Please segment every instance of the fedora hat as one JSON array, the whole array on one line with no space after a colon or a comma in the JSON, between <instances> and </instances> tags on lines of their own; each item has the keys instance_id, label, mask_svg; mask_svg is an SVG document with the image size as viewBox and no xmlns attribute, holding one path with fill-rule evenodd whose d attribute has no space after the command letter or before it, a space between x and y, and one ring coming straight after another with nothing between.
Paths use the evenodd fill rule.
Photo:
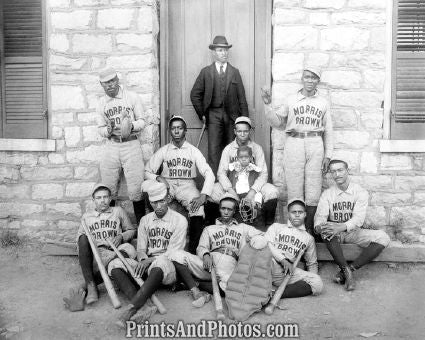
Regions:
<instances>
[{"instance_id":1,"label":"fedora hat","mask_svg":"<svg viewBox=\"0 0 425 340\"><path fill-rule=\"evenodd\" d=\"M233 46L231 45L229 45L226 38L223 36L216 36L213 41L213 43L209 45L209 49L213 50L214 49L219 47L230 48Z\"/></svg>"}]
</instances>

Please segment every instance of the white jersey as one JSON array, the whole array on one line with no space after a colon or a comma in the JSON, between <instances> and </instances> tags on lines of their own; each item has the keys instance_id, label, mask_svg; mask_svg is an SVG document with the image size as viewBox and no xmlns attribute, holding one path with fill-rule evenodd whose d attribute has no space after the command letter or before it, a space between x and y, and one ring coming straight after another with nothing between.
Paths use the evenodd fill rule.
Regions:
<instances>
[{"instance_id":1,"label":"white jersey","mask_svg":"<svg viewBox=\"0 0 425 340\"><path fill-rule=\"evenodd\" d=\"M314 221L315 227L328 221L340 223L345 223L348 232L363 226L365 220L368 203L368 192L356 183L350 182L346 191L343 191L336 186L333 186L325 190L321 195Z\"/></svg>"},{"instance_id":2,"label":"white jersey","mask_svg":"<svg viewBox=\"0 0 425 340\"><path fill-rule=\"evenodd\" d=\"M138 230L137 247L137 258L140 260L152 256L168 255L171 251L184 249L186 241L186 237L188 224L186 218L169 207L167 213L162 218L158 218L155 212L150 213L141 218Z\"/></svg>"}]
</instances>

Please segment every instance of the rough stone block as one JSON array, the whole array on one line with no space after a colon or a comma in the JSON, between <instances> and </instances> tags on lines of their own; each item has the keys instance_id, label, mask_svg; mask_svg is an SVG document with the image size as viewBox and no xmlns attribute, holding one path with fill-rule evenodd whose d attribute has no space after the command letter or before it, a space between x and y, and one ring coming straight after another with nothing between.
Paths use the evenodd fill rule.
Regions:
<instances>
[{"instance_id":1,"label":"rough stone block","mask_svg":"<svg viewBox=\"0 0 425 340\"><path fill-rule=\"evenodd\" d=\"M91 112L87 113L79 113L77 116L77 120L80 122L89 124L92 123L96 123L96 113L94 112Z\"/></svg>"},{"instance_id":2,"label":"rough stone block","mask_svg":"<svg viewBox=\"0 0 425 340\"><path fill-rule=\"evenodd\" d=\"M62 113L53 112L52 117L52 124L61 126L66 124L71 123L74 121L74 115L72 112Z\"/></svg>"},{"instance_id":3,"label":"rough stone block","mask_svg":"<svg viewBox=\"0 0 425 340\"><path fill-rule=\"evenodd\" d=\"M40 156L38 159L38 165L46 165L50 162L48 162L48 157L46 156Z\"/></svg>"},{"instance_id":4,"label":"rough stone block","mask_svg":"<svg viewBox=\"0 0 425 340\"><path fill-rule=\"evenodd\" d=\"M76 183L70 183L66 184L66 189L65 193L66 197L88 197L91 195L91 191L95 183L96 182L78 182Z\"/></svg>"},{"instance_id":5,"label":"rough stone block","mask_svg":"<svg viewBox=\"0 0 425 340\"><path fill-rule=\"evenodd\" d=\"M41 204L22 203L12 202L4 202L0 204L0 218L5 218L19 216L26 216L36 214L43 212L43 205Z\"/></svg>"},{"instance_id":6,"label":"rough stone block","mask_svg":"<svg viewBox=\"0 0 425 340\"><path fill-rule=\"evenodd\" d=\"M424 206L425 206L425 192L414 192L414 198L413 203L417 205Z\"/></svg>"},{"instance_id":7,"label":"rough stone block","mask_svg":"<svg viewBox=\"0 0 425 340\"><path fill-rule=\"evenodd\" d=\"M29 192L29 187L28 185L18 184L9 184L5 185L0 185L0 196L2 200L28 199L30 197Z\"/></svg>"},{"instance_id":8,"label":"rough stone block","mask_svg":"<svg viewBox=\"0 0 425 340\"><path fill-rule=\"evenodd\" d=\"M146 33L151 32L153 31L154 21L154 16L155 14L151 7L144 6L144 7L139 8L139 11L137 19L137 29L142 32Z\"/></svg>"},{"instance_id":9,"label":"rough stone block","mask_svg":"<svg viewBox=\"0 0 425 340\"><path fill-rule=\"evenodd\" d=\"M361 157L361 161L360 170L363 173L377 173L378 169L378 163L379 165L377 154L373 152L363 152Z\"/></svg>"},{"instance_id":10,"label":"rough stone block","mask_svg":"<svg viewBox=\"0 0 425 340\"><path fill-rule=\"evenodd\" d=\"M0 183L14 183L18 182L19 176L19 169L15 167L3 165L0 168Z\"/></svg>"},{"instance_id":11,"label":"rough stone block","mask_svg":"<svg viewBox=\"0 0 425 340\"><path fill-rule=\"evenodd\" d=\"M102 9L98 11L97 22L97 27L101 29L130 29L132 21L135 10L130 8L109 8L107 9Z\"/></svg>"},{"instance_id":12,"label":"rough stone block","mask_svg":"<svg viewBox=\"0 0 425 340\"><path fill-rule=\"evenodd\" d=\"M304 53L275 53L273 57L272 64L272 73L274 81L285 80L299 80L303 69Z\"/></svg>"},{"instance_id":13,"label":"rough stone block","mask_svg":"<svg viewBox=\"0 0 425 340\"><path fill-rule=\"evenodd\" d=\"M369 38L370 34L368 30L351 27L343 27L339 26L341 27L324 29L321 32L321 39L320 48L323 50L346 51L350 51L363 50L367 48L369 43Z\"/></svg>"},{"instance_id":14,"label":"rough stone block","mask_svg":"<svg viewBox=\"0 0 425 340\"><path fill-rule=\"evenodd\" d=\"M60 184L35 184L32 188L32 199L37 200L42 200L59 199L63 198L63 186Z\"/></svg>"},{"instance_id":15,"label":"rough stone block","mask_svg":"<svg viewBox=\"0 0 425 340\"><path fill-rule=\"evenodd\" d=\"M306 0L304 6L305 8L316 9L340 9L344 7L345 1L346 0Z\"/></svg>"},{"instance_id":16,"label":"rough stone block","mask_svg":"<svg viewBox=\"0 0 425 340\"><path fill-rule=\"evenodd\" d=\"M99 91L101 88L99 82L98 74L86 73L82 73L80 72L76 73L72 73L66 72L68 73L51 73L50 79L52 82L65 83L70 83L73 85L77 84L86 85L95 83L98 87Z\"/></svg>"},{"instance_id":17,"label":"rough stone block","mask_svg":"<svg viewBox=\"0 0 425 340\"><path fill-rule=\"evenodd\" d=\"M288 95L295 93L302 87L299 83L300 82L292 83L284 83L274 82L272 88L273 107L278 107L284 104L286 99Z\"/></svg>"},{"instance_id":18,"label":"rough stone block","mask_svg":"<svg viewBox=\"0 0 425 340\"><path fill-rule=\"evenodd\" d=\"M58 70L79 70L83 69L86 65L88 61L87 58L81 57L75 58L71 58L58 55L53 55L53 53L50 57L49 66L51 71ZM58 75L52 72L52 81L55 81Z\"/></svg>"},{"instance_id":19,"label":"rough stone block","mask_svg":"<svg viewBox=\"0 0 425 340\"><path fill-rule=\"evenodd\" d=\"M336 147L343 149L361 149L367 147L370 143L369 133L365 131L334 131L334 138Z\"/></svg>"},{"instance_id":20,"label":"rough stone block","mask_svg":"<svg viewBox=\"0 0 425 340\"><path fill-rule=\"evenodd\" d=\"M330 64L331 67L349 67L361 69L368 69L372 68L377 69L385 69L385 57L384 53L376 52L370 52L366 53L362 52L360 53L356 53L342 54L336 53L332 54Z\"/></svg>"},{"instance_id":21,"label":"rough stone block","mask_svg":"<svg viewBox=\"0 0 425 340\"><path fill-rule=\"evenodd\" d=\"M330 19L329 14L325 12L326 13L320 12L316 12L318 13L310 13L309 20L310 25L324 26L328 26L330 23Z\"/></svg>"},{"instance_id":22,"label":"rough stone block","mask_svg":"<svg viewBox=\"0 0 425 340\"><path fill-rule=\"evenodd\" d=\"M51 88L51 96L52 110L68 110L70 109L77 110L85 108L84 99L82 88L78 86L58 85L52 85Z\"/></svg>"},{"instance_id":23,"label":"rough stone block","mask_svg":"<svg viewBox=\"0 0 425 340\"><path fill-rule=\"evenodd\" d=\"M58 219L57 224L58 229L65 230L73 231L75 234L78 230L80 225L80 222L65 220L59 220Z\"/></svg>"},{"instance_id":24,"label":"rough stone block","mask_svg":"<svg viewBox=\"0 0 425 340\"><path fill-rule=\"evenodd\" d=\"M309 26L276 26L274 30L274 49L279 50L281 49L286 51L293 50L313 49L317 48L318 30Z\"/></svg>"},{"instance_id":25,"label":"rough stone block","mask_svg":"<svg viewBox=\"0 0 425 340\"><path fill-rule=\"evenodd\" d=\"M51 34L49 38L49 46L51 50L61 52L67 52L69 48L69 42L68 37L64 34Z\"/></svg>"},{"instance_id":26,"label":"rough stone block","mask_svg":"<svg viewBox=\"0 0 425 340\"><path fill-rule=\"evenodd\" d=\"M139 70L149 68L152 66L152 54L147 54L139 55L117 56L112 56L107 58L106 63L106 67L118 68L123 69L135 69Z\"/></svg>"},{"instance_id":27,"label":"rough stone block","mask_svg":"<svg viewBox=\"0 0 425 340\"><path fill-rule=\"evenodd\" d=\"M331 87L345 89L351 89L360 88L361 80L361 73L354 71L347 71L339 70L337 71L324 71L321 77L321 81L328 84Z\"/></svg>"},{"instance_id":28,"label":"rough stone block","mask_svg":"<svg viewBox=\"0 0 425 340\"><path fill-rule=\"evenodd\" d=\"M112 40L111 35L103 34L92 35L90 34L73 34L72 40L73 52L78 53L86 53L90 54L95 53L102 53L104 54L112 52Z\"/></svg>"},{"instance_id":29,"label":"rough stone block","mask_svg":"<svg viewBox=\"0 0 425 340\"><path fill-rule=\"evenodd\" d=\"M98 132L98 130L97 126L86 126L82 128L83 130L83 142L98 142L103 140L103 139Z\"/></svg>"},{"instance_id":30,"label":"rough stone block","mask_svg":"<svg viewBox=\"0 0 425 340\"><path fill-rule=\"evenodd\" d=\"M79 217L82 215L81 208L79 203L56 203L52 204L46 204L46 212L49 214L57 214L71 216Z\"/></svg>"},{"instance_id":31,"label":"rough stone block","mask_svg":"<svg viewBox=\"0 0 425 340\"><path fill-rule=\"evenodd\" d=\"M300 0L274 0L273 3L274 7L277 8L288 8L299 7L301 2Z\"/></svg>"},{"instance_id":32,"label":"rough stone block","mask_svg":"<svg viewBox=\"0 0 425 340\"><path fill-rule=\"evenodd\" d=\"M411 204L412 200L412 194L410 193L397 193L379 192L375 192L371 194L371 205L375 205L394 206L392 205L401 206Z\"/></svg>"},{"instance_id":33,"label":"rough stone block","mask_svg":"<svg viewBox=\"0 0 425 340\"><path fill-rule=\"evenodd\" d=\"M356 8L375 9L385 9L387 4L389 4L387 0L372 0L374 1L366 0L349 0L348 3L347 7L352 8Z\"/></svg>"},{"instance_id":34,"label":"rough stone block","mask_svg":"<svg viewBox=\"0 0 425 340\"><path fill-rule=\"evenodd\" d=\"M394 207L391 209L390 220L390 225L397 225L398 230L402 230L406 228L410 228L415 227L419 228L425 225L425 208L418 206L406 206L404 207Z\"/></svg>"},{"instance_id":35,"label":"rough stone block","mask_svg":"<svg viewBox=\"0 0 425 340\"><path fill-rule=\"evenodd\" d=\"M338 159L343 160L348 163L349 169L354 172L359 170L359 160L360 156L359 152L344 150L337 149L336 151L335 149L332 155L332 159Z\"/></svg>"},{"instance_id":36,"label":"rough stone block","mask_svg":"<svg viewBox=\"0 0 425 340\"><path fill-rule=\"evenodd\" d=\"M99 179L99 171L98 167L75 167L74 174L74 178L76 179L89 180L95 180L95 181Z\"/></svg>"},{"instance_id":37,"label":"rough stone block","mask_svg":"<svg viewBox=\"0 0 425 340\"><path fill-rule=\"evenodd\" d=\"M391 189L392 187L392 180L391 176L381 175L374 176L368 175L364 176L361 176L361 179L359 183L361 185L366 189L369 190L382 190Z\"/></svg>"},{"instance_id":38,"label":"rough stone block","mask_svg":"<svg viewBox=\"0 0 425 340\"><path fill-rule=\"evenodd\" d=\"M88 10L75 10L71 12L51 12L51 18L50 22L53 29L65 29L76 30L89 29L91 24L91 20L93 12Z\"/></svg>"},{"instance_id":39,"label":"rough stone block","mask_svg":"<svg viewBox=\"0 0 425 340\"><path fill-rule=\"evenodd\" d=\"M357 127L357 116L353 109L332 109L331 111L333 124L334 128L350 128Z\"/></svg>"},{"instance_id":40,"label":"rough stone block","mask_svg":"<svg viewBox=\"0 0 425 340\"><path fill-rule=\"evenodd\" d=\"M95 7L100 6L108 5L109 4L109 0L74 0L74 5L78 7L91 6Z\"/></svg>"},{"instance_id":41,"label":"rough stone block","mask_svg":"<svg viewBox=\"0 0 425 340\"><path fill-rule=\"evenodd\" d=\"M69 163L94 163L98 164L99 161L101 156L102 151L102 146L94 145L90 145L82 150L72 151L67 151L66 154L66 158Z\"/></svg>"},{"instance_id":42,"label":"rough stone block","mask_svg":"<svg viewBox=\"0 0 425 340\"><path fill-rule=\"evenodd\" d=\"M41 180L45 181L54 180L65 180L73 178L73 172L71 167L65 166L66 167L38 167L34 168L26 167L22 167L20 171L21 177L25 180Z\"/></svg>"},{"instance_id":43,"label":"rough stone block","mask_svg":"<svg viewBox=\"0 0 425 340\"><path fill-rule=\"evenodd\" d=\"M387 225L387 221L385 208L384 207L376 206L368 206L365 221L365 225L374 227L382 229L381 228Z\"/></svg>"},{"instance_id":44,"label":"rough stone block","mask_svg":"<svg viewBox=\"0 0 425 340\"><path fill-rule=\"evenodd\" d=\"M116 37L117 47L119 51L127 51L136 49L141 50L148 50L152 49L153 45L153 38L151 34L143 34L128 33L124 34L117 34Z\"/></svg>"},{"instance_id":45,"label":"rough stone block","mask_svg":"<svg viewBox=\"0 0 425 340\"><path fill-rule=\"evenodd\" d=\"M126 77L128 86L135 86L140 88L147 92L152 91L152 87L154 75L155 70L150 69L149 70L141 72L129 72Z\"/></svg>"},{"instance_id":46,"label":"rough stone block","mask_svg":"<svg viewBox=\"0 0 425 340\"><path fill-rule=\"evenodd\" d=\"M381 109L372 111L366 110L361 113L361 121L364 127L368 129L382 129L383 125L383 113Z\"/></svg>"},{"instance_id":47,"label":"rough stone block","mask_svg":"<svg viewBox=\"0 0 425 340\"><path fill-rule=\"evenodd\" d=\"M379 27L371 29L371 40L370 45L372 50L385 52L383 51L385 51L387 41L386 40L386 34L385 27Z\"/></svg>"},{"instance_id":48,"label":"rough stone block","mask_svg":"<svg viewBox=\"0 0 425 340\"><path fill-rule=\"evenodd\" d=\"M377 89L378 90L383 91L384 87L385 79L385 71L383 70L366 70L363 72L364 78L364 87L369 88Z\"/></svg>"},{"instance_id":49,"label":"rough stone block","mask_svg":"<svg viewBox=\"0 0 425 340\"><path fill-rule=\"evenodd\" d=\"M52 132L51 137L53 139L59 139L63 137L63 130L62 128L57 126L53 126L52 128Z\"/></svg>"},{"instance_id":50,"label":"rough stone block","mask_svg":"<svg viewBox=\"0 0 425 340\"><path fill-rule=\"evenodd\" d=\"M385 22L385 15L386 15L385 11L381 12L352 11L346 11L342 12L338 12L332 13L331 17L333 24L339 25L344 24L352 24L373 25L383 25Z\"/></svg>"},{"instance_id":51,"label":"rough stone block","mask_svg":"<svg viewBox=\"0 0 425 340\"><path fill-rule=\"evenodd\" d=\"M65 140L66 146L70 147L74 147L78 145L80 141L81 137L80 128L77 126L73 127L66 127L64 128L65 136Z\"/></svg>"},{"instance_id":52,"label":"rough stone block","mask_svg":"<svg viewBox=\"0 0 425 340\"><path fill-rule=\"evenodd\" d=\"M407 155L399 154L382 154L381 159L381 170L411 170L412 168L412 164L411 159L412 158Z\"/></svg>"},{"instance_id":53,"label":"rough stone block","mask_svg":"<svg viewBox=\"0 0 425 340\"><path fill-rule=\"evenodd\" d=\"M48 159L50 164L64 164L65 160L64 155L55 153L52 153L48 155Z\"/></svg>"},{"instance_id":54,"label":"rough stone block","mask_svg":"<svg viewBox=\"0 0 425 340\"><path fill-rule=\"evenodd\" d=\"M333 105L338 106L347 106L357 108L373 108L377 109L380 108L383 98L383 94L369 91L365 92L365 91L354 92L338 91L336 90L331 92L331 101Z\"/></svg>"},{"instance_id":55,"label":"rough stone block","mask_svg":"<svg viewBox=\"0 0 425 340\"><path fill-rule=\"evenodd\" d=\"M69 8L70 2L70 0L48 0L48 4L50 8L56 8L54 7L61 8Z\"/></svg>"},{"instance_id":56,"label":"rough stone block","mask_svg":"<svg viewBox=\"0 0 425 340\"><path fill-rule=\"evenodd\" d=\"M328 53L309 53L306 57L305 61L305 65L311 65L309 66L315 65L313 66L318 66L323 69L323 68L327 66L329 62L330 56Z\"/></svg>"},{"instance_id":57,"label":"rough stone block","mask_svg":"<svg viewBox=\"0 0 425 340\"><path fill-rule=\"evenodd\" d=\"M37 155L31 153L19 152L0 152L0 164L5 165L12 165L25 166L23 165L33 166L37 164L38 159Z\"/></svg>"},{"instance_id":58,"label":"rough stone block","mask_svg":"<svg viewBox=\"0 0 425 340\"><path fill-rule=\"evenodd\" d=\"M97 109L100 100L101 94L87 94L86 98L88 105L88 109L93 110ZM81 121L88 123L95 123L96 121L96 113L94 112L90 112L92 113L84 114L80 117L79 115L79 120L82 119Z\"/></svg>"},{"instance_id":59,"label":"rough stone block","mask_svg":"<svg viewBox=\"0 0 425 340\"><path fill-rule=\"evenodd\" d=\"M398 176L398 174L395 178L395 189L397 190L404 191L408 191L425 190L425 176Z\"/></svg>"},{"instance_id":60,"label":"rough stone block","mask_svg":"<svg viewBox=\"0 0 425 340\"><path fill-rule=\"evenodd\" d=\"M290 9L276 8L274 12L274 25L287 24L306 24L307 22L307 12L302 10L294 9Z\"/></svg>"}]
</instances>

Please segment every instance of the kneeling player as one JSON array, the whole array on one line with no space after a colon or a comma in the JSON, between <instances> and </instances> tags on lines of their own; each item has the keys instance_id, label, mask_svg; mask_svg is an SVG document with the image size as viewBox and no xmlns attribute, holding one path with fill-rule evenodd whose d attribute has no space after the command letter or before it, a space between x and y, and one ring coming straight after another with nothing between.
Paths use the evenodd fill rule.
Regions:
<instances>
[{"instance_id":1,"label":"kneeling player","mask_svg":"<svg viewBox=\"0 0 425 340\"><path fill-rule=\"evenodd\" d=\"M304 202L300 200L294 200L288 204L288 224L275 223L270 226L265 235L270 249L273 255L272 264L272 275L273 285L278 286L282 283L285 275L292 275L282 296L284 298L300 297L310 295L316 295L320 294L323 288L323 284L318 272L318 267L316 250L314 238L306 231L304 223L306 215L306 207ZM293 266L293 262L300 252L304 253L304 258L306 262L307 272L301 269Z\"/></svg>"}]
</instances>

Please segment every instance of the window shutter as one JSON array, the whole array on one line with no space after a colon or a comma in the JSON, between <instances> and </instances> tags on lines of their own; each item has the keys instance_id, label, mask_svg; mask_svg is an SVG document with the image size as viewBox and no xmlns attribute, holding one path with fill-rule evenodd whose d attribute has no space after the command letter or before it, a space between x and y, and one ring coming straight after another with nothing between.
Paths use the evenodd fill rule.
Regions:
<instances>
[{"instance_id":1,"label":"window shutter","mask_svg":"<svg viewBox=\"0 0 425 340\"><path fill-rule=\"evenodd\" d=\"M393 117L396 123L425 123L425 0L397 0L395 9L396 15L396 39L394 39L396 44L395 55L395 71L396 81L394 89L395 93L395 103L393 103ZM406 130L406 124L403 125ZM416 126L415 130L419 130Z\"/></svg>"},{"instance_id":2,"label":"window shutter","mask_svg":"<svg viewBox=\"0 0 425 340\"><path fill-rule=\"evenodd\" d=\"M43 15L42 0L16 0L12 1L3 1L2 9L3 21L3 44L4 48L2 65L3 81L3 138L47 138L47 117L45 113L46 105L45 78L46 80L43 53L44 48L43 35Z\"/></svg>"}]
</instances>

